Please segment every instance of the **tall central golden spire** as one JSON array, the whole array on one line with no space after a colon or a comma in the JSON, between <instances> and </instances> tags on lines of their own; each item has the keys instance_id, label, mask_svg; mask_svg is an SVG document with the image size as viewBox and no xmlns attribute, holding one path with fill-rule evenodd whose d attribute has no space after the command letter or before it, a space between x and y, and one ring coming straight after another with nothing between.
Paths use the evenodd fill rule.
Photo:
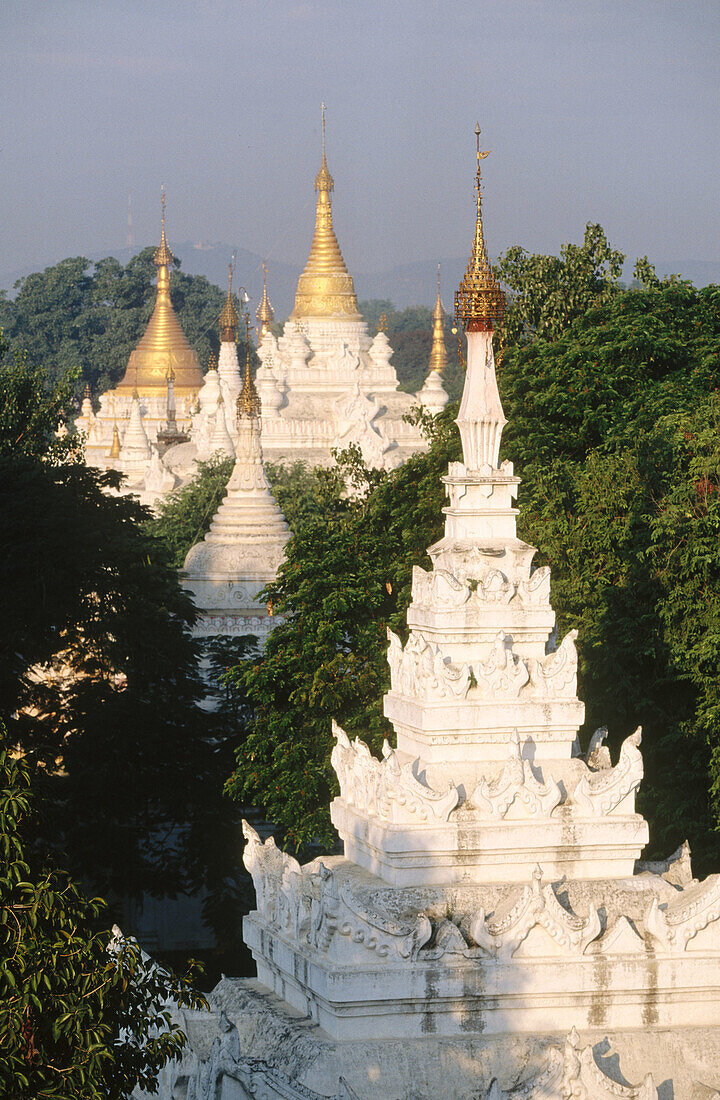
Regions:
<instances>
[{"instance_id":1,"label":"tall central golden spire","mask_svg":"<svg viewBox=\"0 0 720 1100\"><path fill-rule=\"evenodd\" d=\"M166 389L168 372L174 370L176 391L198 391L203 383L203 377L196 354L190 346L181 328L173 309L170 294L169 266L173 260L173 255L167 243L165 229L165 192L163 187L162 192L161 241L153 256L157 270L157 291L154 309L142 338L130 356L126 372L118 389L137 389L141 391Z\"/></svg>"},{"instance_id":2,"label":"tall central golden spire","mask_svg":"<svg viewBox=\"0 0 720 1100\"><path fill-rule=\"evenodd\" d=\"M292 317L297 318L312 316L325 317L339 314L352 319L360 319L353 280L348 272L333 229L330 193L334 190L334 182L327 165L325 147L325 103L322 107L322 127L323 141L321 166L315 180L315 189L318 194L316 210L316 223L314 236L308 261L299 280Z\"/></svg>"},{"instance_id":3,"label":"tall central golden spire","mask_svg":"<svg viewBox=\"0 0 720 1100\"><path fill-rule=\"evenodd\" d=\"M432 345L429 363L429 370L442 373L447 365L447 351L445 341L443 321L444 321L444 311L440 295L440 264L438 264L437 279L437 294L433 317L433 330Z\"/></svg>"},{"instance_id":4,"label":"tall central golden spire","mask_svg":"<svg viewBox=\"0 0 720 1100\"><path fill-rule=\"evenodd\" d=\"M465 274L455 295L455 315L466 329L493 329L501 325L506 309L505 296L493 274L488 258L484 238L482 214L481 162L489 155L489 151L480 151L480 128L478 123L475 129L477 153L476 192L477 206L475 236L471 254Z\"/></svg>"}]
</instances>

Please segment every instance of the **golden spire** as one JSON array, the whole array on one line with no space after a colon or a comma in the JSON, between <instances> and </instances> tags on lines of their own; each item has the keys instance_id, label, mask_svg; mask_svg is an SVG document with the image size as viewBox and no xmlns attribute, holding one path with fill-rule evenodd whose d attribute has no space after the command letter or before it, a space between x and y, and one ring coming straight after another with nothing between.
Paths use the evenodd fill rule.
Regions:
<instances>
[{"instance_id":1,"label":"golden spire","mask_svg":"<svg viewBox=\"0 0 720 1100\"><path fill-rule=\"evenodd\" d=\"M181 392L196 391L203 385L203 377L197 357L184 335L173 309L170 294L170 282L168 266L174 258L166 240L165 227L165 191L162 187L162 224L160 244L154 254L154 262L158 269L156 299L154 309L142 338L130 356L127 371L119 384L118 389L130 389L134 385L141 391L165 389L168 367L172 365L176 376L176 388Z\"/></svg>"},{"instance_id":2,"label":"golden spire","mask_svg":"<svg viewBox=\"0 0 720 1100\"><path fill-rule=\"evenodd\" d=\"M315 181L315 189L318 194L316 209L316 226L310 253L306 266L299 279L292 317L320 316L324 317L341 314L352 319L360 319L354 285L343 258L333 229L330 193L334 188L334 182L327 166L325 148L325 103L322 107L322 124L323 142L321 166Z\"/></svg>"},{"instance_id":3,"label":"golden spire","mask_svg":"<svg viewBox=\"0 0 720 1100\"><path fill-rule=\"evenodd\" d=\"M270 325L274 319L274 312L268 297L267 290L267 267L264 261L262 265L263 271L263 293L261 301L256 311L256 318L259 323L259 340L261 340L270 329Z\"/></svg>"},{"instance_id":4,"label":"golden spire","mask_svg":"<svg viewBox=\"0 0 720 1100\"><path fill-rule=\"evenodd\" d=\"M388 320L387 315L384 311L380 316L378 323L378 333L387 333L388 329Z\"/></svg>"},{"instance_id":5,"label":"golden spire","mask_svg":"<svg viewBox=\"0 0 720 1100\"><path fill-rule=\"evenodd\" d=\"M172 263L174 257L167 243L165 227L165 212L166 200L164 184L161 187L161 241L159 247L155 250L154 257L154 262L157 267L166 267Z\"/></svg>"},{"instance_id":6,"label":"golden spire","mask_svg":"<svg viewBox=\"0 0 720 1100\"><path fill-rule=\"evenodd\" d=\"M239 323L239 317L232 296L232 288L233 266L231 262L229 265L228 288L227 297L219 318L221 337L221 342L235 342L237 334L237 327Z\"/></svg>"},{"instance_id":7,"label":"golden spire","mask_svg":"<svg viewBox=\"0 0 720 1100\"><path fill-rule=\"evenodd\" d=\"M429 363L429 370L442 373L447 365L447 353L444 332L444 313L440 293L440 264L438 264L437 277L437 294L433 317L433 330L432 345Z\"/></svg>"},{"instance_id":8,"label":"golden spire","mask_svg":"<svg viewBox=\"0 0 720 1100\"><path fill-rule=\"evenodd\" d=\"M482 215L481 162L489 155L489 151L480 151L480 128L478 123L475 129L477 152L476 194L477 204L475 237L471 254L465 274L455 295L455 314L466 330L493 329L501 324L504 317L506 306L505 296L493 274L488 258L484 238Z\"/></svg>"},{"instance_id":9,"label":"golden spire","mask_svg":"<svg viewBox=\"0 0 720 1100\"><path fill-rule=\"evenodd\" d=\"M243 384L243 388L237 400L236 407L238 419L259 419L261 414L261 401L252 376L250 366L250 354L249 315L246 311L244 315L246 334L246 355Z\"/></svg>"}]
</instances>

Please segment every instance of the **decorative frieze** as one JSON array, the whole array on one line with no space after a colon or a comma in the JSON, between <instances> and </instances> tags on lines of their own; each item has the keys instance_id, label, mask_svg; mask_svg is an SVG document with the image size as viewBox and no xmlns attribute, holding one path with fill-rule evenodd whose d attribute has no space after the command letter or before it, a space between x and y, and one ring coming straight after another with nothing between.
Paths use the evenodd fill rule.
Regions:
<instances>
[{"instance_id":1,"label":"decorative frieze","mask_svg":"<svg viewBox=\"0 0 720 1100\"><path fill-rule=\"evenodd\" d=\"M543 885L541 868L537 867L529 885L490 915L481 907L470 922L469 928L473 941L488 954L505 961L510 960L533 929L538 926L546 932L557 953L571 956L582 955L587 947L602 932L598 911L592 908L587 918L582 918L563 907L559 902L551 884Z\"/></svg>"}]
</instances>

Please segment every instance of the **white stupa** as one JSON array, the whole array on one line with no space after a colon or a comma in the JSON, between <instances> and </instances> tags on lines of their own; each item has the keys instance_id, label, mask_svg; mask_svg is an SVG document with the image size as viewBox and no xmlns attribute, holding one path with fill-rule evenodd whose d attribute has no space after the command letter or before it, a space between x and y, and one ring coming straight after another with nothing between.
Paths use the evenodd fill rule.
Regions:
<instances>
[{"instance_id":1,"label":"white stupa","mask_svg":"<svg viewBox=\"0 0 720 1100\"><path fill-rule=\"evenodd\" d=\"M257 599L259 591L276 576L289 535L289 529L273 496L264 470L260 428L260 401L251 375L248 355L246 359L244 385L237 403L237 424L236 461L223 499L213 519L207 536L188 551L181 578L201 613L194 633L204 637L219 635L234 637L252 635L263 641L274 624L267 605ZM224 404L220 396L216 423L225 424ZM217 428L212 444L220 444ZM228 444L233 446L226 429Z\"/></svg>"},{"instance_id":2,"label":"white stupa","mask_svg":"<svg viewBox=\"0 0 720 1100\"><path fill-rule=\"evenodd\" d=\"M638 862L649 831L634 802L643 774L640 731L627 738L612 765L599 730L583 754L576 738L585 712L576 692L575 631L554 647L549 568L532 569L533 548L516 537L518 479L498 454L505 420L496 384L493 333L504 312L504 299L487 261L480 206L480 154L478 137L478 208L473 252L455 303L467 337L467 373L459 418L464 461L452 463L444 480L448 497L444 537L428 550L433 569L415 568L406 644L391 633L388 657L392 682L384 704L398 741L378 758L336 725L332 760L340 790L330 809L345 852L301 865L245 824L245 861L256 887L256 908L244 922L244 936L257 964L257 981L224 978L210 997L216 1039L209 1045L207 1013L182 1014L192 1047L184 1062L167 1071L159 1096L208 1097L355 1097L364 1100L571 1100L691 1100L718 1095L720 1087L720 876L694 881L686 847L661 865Z\"/></svg>"}]
</instances>

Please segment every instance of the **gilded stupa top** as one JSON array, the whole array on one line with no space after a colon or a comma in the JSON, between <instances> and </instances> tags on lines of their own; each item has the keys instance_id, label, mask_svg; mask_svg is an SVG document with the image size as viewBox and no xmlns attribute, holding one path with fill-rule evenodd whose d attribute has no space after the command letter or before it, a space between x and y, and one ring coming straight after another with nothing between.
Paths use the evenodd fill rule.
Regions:
<instances>
[{"instance_id":1,"label":"gilded stupa top","mask_svg":"<svg viewBox=\"0 0 720 1100\"><path fill-rule=\"evenodd\" d=\"M154 309L142 338L130 356L126 373L117 388L125 390L135 387L142 392L166 389L168 373L173 370L176 390L197 392L203 384L203 377L197 357L181 328L173 309L170 294L169 266L172 262L173 255L167 243L165 232L165 194L163 188L162 199L162 224L160 244L154 255L154 262L158 269L157 278L157 291Z\"/></svg>"},{"instance_id":2,"label":"gilded stupa top","mask_svg":"<svg viewBox=\"0 0 720 1100\"><path fill-rule=\"evenodd\" d=\"M433 316L433 329L432 344L428 370L442 373L447 365L447 352L443 324L445 316L440 294L440 266L438 263L437 282L437 293Z\"/></svg>"},{"instance_id":3,"label":"gilded stupa top","mask_svg":"<svg viewBox=\"0 0 720 1100\"><path fill-rule=\"evenodd\" d=\"M480 127L476 124L477 162L476 187L477 206L475 236L469 262L455 297L455 315L466 329L494 329L502 324L506 308L505 296L493 273L488 259L484 236L482 218L481 161L489 155L489 151L480 151Z\"/></svg>"},{"instance_id":4,"label":"gilded stupa top","mask_svg":"<svg viewBox=\"0 0 720 1100\"><path fill-rule=\"evenodd\" d=\"M322 109L322 123L323 145L321 166L315 181L315 189L318 194L316 209L316 226L310 253L306 266L299 279L294 308L291 316L296 319L306 317L326 317L340 315L347 319L360 320L354 284L345 264L334 232L330 194L334 188L334 182L327 166L325 147L325 106L323 102Z\"/></svg>"},{"instance_id":5,"label":"gilded stupa top","mask_svg":"<svg viewBox=\"0 0 720 1100\"><path fill-rule=\"evenodd\" d=\"M267 268L265 263L263 263L263 293L262 298L256 312L256 318L259 323L259 339L262 340L263 336L269 331L270 325L274 319L274 311L268 297L267 288Z\"/></svg>"},{"instance_id":6,"label":"gilded stupa top","mask_svg":"<svg viewBox=\"0 0 720 1100\"><path fill-rule=\"evenodd\" d=\"M227 297L220 315L219 316L219 322L222 342L236 342L237 330L239 322L239 316L233 300L232 291L232 284L233 268L232 263L229 265L228 288Z\"/></svg>"},{"instance_id":7,"label":"gilded stupa top","mask_svg":"<svg viewBox=\"0 0 720 1100\"><path fill-rule=\"evenodd\" d=\"M246 351L243 387L237 399L236 406L238 420L243 419L259 419L261 415L261 400L255 385L250 366L249 316L247 311L244 315L246 332L245 337Z\"/></svg>"}]
</instances>

